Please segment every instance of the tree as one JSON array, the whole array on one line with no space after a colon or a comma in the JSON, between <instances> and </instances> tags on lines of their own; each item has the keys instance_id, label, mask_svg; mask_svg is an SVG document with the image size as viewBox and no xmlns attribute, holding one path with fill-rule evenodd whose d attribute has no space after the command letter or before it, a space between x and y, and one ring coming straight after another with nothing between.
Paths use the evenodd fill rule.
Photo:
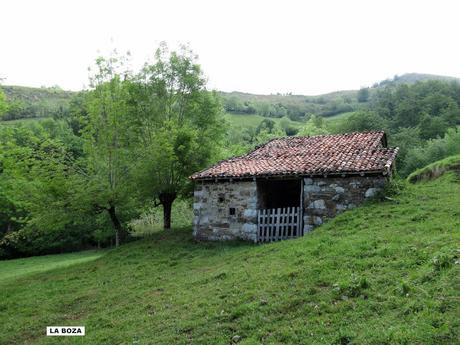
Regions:
<instances>
[{"instance_id":1,"label":"tree","mask_svg":"<svg viewBox=\"0 0 460 345\"><path fill-rule=\"evenodd\" d=\"M425 140L434 138L442 136L446 131L448 127L447 123L445 122L443 118L439 117L432 117L426 114L424 114L419 124L421 138L425 139Z\"/></svg>"},{"instance_id":2,"label":"tree","mask_svg":"<svg viewBox=\"0 0 460 345\"><path fill-rule=\"evenodd\" d=\"M342 133L359 131L382 130L386 130L388 125L386 120L378 115L374 112L370 111L359 111L354 113L342 121L338 126L338 132L342 132Z\"/></svg>"},{"instance_id":3,"label":"tree","mask_svg":"<svg viewBox=\"0 0 460 345\"><path fill-rule=\"evenodd\" d=\"M315 115L312 115L308 121L306 123L301 129L299 132L299 135L304 136L311 136L318 135L329 134L329 132L326 128L323 118Z\"/></svg>"},{"instance_id":4,"label":"tree","mask_svg":"<svg viewBox=\"0 0 460 345\"><path fill-rule=\"evenodd\" d=\"M263 119L259 124L256 129L256 135L259 135L260 133L265 131L266 132L269 134L270 134L274 133L276 129L276 122L270 119Z\"/></svg>"},{"instance_id":5,"label":"tree","mask_svg":"<svg viewBox=\"0 0 460 345\"><path fill-rule=\"evenodd\" d=\"M69 139L73 134L70 128L62 126L64 122L51 119L38 122L29 122L12 126L0 125L0 258L57 252L80 249L91 243L96 222L83 211L76 197L87 187L75 172L74 162L76 141Z\"/></svg>"},{"instance_id":6,"label":"tree","mask_svg":"<svg viewBox=\"0 0 460 345\"><path fill-rule=\"evenodd\" d=\"M361 88L358 92L357 98L358 102L363 103L363 102L367 102L369 98L369 88L367 87L363 88Z\"/></svg>"},{"instance_id":7,"label":"tree","mask_svg":"<svg viewBox=\"0 0 460 345\"><path fill-rule=\"evenodd\" d=\"M125 240L128 234L122 214L130 211L136 192L136 184L133 178L134 159L132 145L134 141L132 129L131 107L129 103L130 75L124 70L123 58L113 56L109 58L99 58L96 63L97 69L96 75L92 79L93 90L88 94L87 114L88 122L83 132L83 137L85 141L84 149L86 156L82 175L85 179L85 187L81 192L81 200L84 205L91 205L96 213L104 212L108 215L115 233L116 245Z\"/></svg>"},{"instance_id":8,"label":"tree","mask_svg":"<svg viewBox=\"0 0 460 345\"><path fill-rule=\"evenodd\" d=\"M8 107L6 98L4 93L2 89L0 87L0 117L7 111Z\"/></svg>"},{"instance_id":9,"label":"tree","mask_svg":"<svg viewBox=\"0 0 460 345\"><path fill-rule=\"evenodd\" d=\"M190 190L189 175L205 167L218 153L220 143L224 133L222 107L216 93L206 91L206 81L192 51L184 45L179 52L169 52L166 44L162 44L156 52L154 63L145 65L142 71L138 76L134 91L137 109L135 122L139 140L137 147L140 159L138 170L141 174L141 190L146 191L146 198L153 198L156 204L163 206L164 229L171 229L171 210L173 202L178 196L187 194Z\"/></svg>"},{"instance_id":10,"label":"tree","mask_svg":"<svg viewBox=\"0 0 460 345\"><path fill-rule=\"evenodd\" d=\"M417 127L413 127L409 128L402 128L397 132L389 136L388 135L389 142L389 146L394 147L399 147L397 158L397 166L403 165L406 160L407 152L411 149L419 146L423 143L420 137L420 129Z\"/></svg>"}]
</instances>

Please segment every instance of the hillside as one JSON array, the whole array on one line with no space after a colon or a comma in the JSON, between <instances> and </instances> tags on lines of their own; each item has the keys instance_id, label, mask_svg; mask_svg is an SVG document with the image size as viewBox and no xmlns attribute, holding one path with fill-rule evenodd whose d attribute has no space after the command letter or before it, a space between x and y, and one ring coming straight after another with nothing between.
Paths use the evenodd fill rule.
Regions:
<instances>
[{"instance_id":1,"label":"hillside","mask_svg":"<svg viewBox=\"0 0 460 345\"><path fill-rule=\"evenodd\" d=\"M460 213L452 205L460 205L460 184L452 172L433 181L409 185L392 201L370 204L343 214L300 239L262 245L239 243L199 243L192 241L190 228L155 234L146 239L125 245L91 261L63 268L52 268L47 272L23 274L0 279L0 344L198 344L339 344L457 344L460 337ZM86 325L86 338L47 338L43 335L46 325ZM0 278L9 272L37 264L31 258L5 262L0 267Z\"/></svg>"},{"instance_id":2,"label":"hillside","mask_svg":"<svg viewBox=\"0 0 460 345\"><path fill-rule=\"evenodd\" d=\"M66 116L68 111L71 99L77 93L69 91L65 91L57 87L47 88L44 87L40 88L17 86L1 86L1 88L5 94L9 105L9 110L2 117L3 120L11 120L27 118L36 118L58 116Z\"/></svg>"},{"instance_id":3,"label":"hillside","mask_svg":"<svg viewBox=\"0 0 460 345\"><path fill-rule=\"evenodd\" d=\"M359 109L361 106L357 99L358 90L351 90L349 91L339 91L317 96L310 96L286 94L261 95L238 92L229 92L231 93L220 92L225 110L229 113L242 114L255 114L267 117L274 117L274 118L286 116L293 120L303 120L306 114L315 114L326 117Z\"/></svg>"},{"instance_id":4,"label":"hillside","mask_svg":"<svg viewBox=\"0 0 460 345\"><path fill-rule=\"evenodd\" d=\"M420 81L435 80L460 82L460 78L416 73L409 73L376 83L369 89L369 95L360 100L359 90L343 90L315 96L284 94L277 94L263 95L246 93L237 91L231 92L219 92L225 111L230 115L239 115L243 122L246 121L245 115L257 115L263 117L279 118L286 117L294 121L304 121L306 116L313 114L328 118L366 108L368 101L377 90L387 86L405 84L412 84ZM1 86L10 104L10 110L3 116L3 120L10 120L26 118L35 118L56 116L62 117L67 115L70 102L76 92L64 91L58 87L44 88L37 88L18 86ZM248 122L254 121L254 117L247 117Z\"/></svg>"},{"instance_id":5,"label":"hillside","mask_svg":"<svg viewBox=\"0 0 460 345\"><path fill-rule=\"evenodd\" d=\"M451 82L452 81L456 82L460 82L460 78L447 76L435 75L431 74L413 73L407 73L400 76L396 76L390 79L385 80L378 83L378 87L383 87L389 85L412 84L417 82L421 82L431 80L435 80Z\"/></svg>"},{"instance_id":6,"label":"hillside","mask_svg":"<svg viewBox=\"0 0 460 345\"><path fill-rule=\"evenodd\" d=\"M416 182L437 178L447 172L452 171L456 173L460 177L460 155L456 155L454 156L450 156L444 159L434 162L423 168L417 170L412 173L407 177L407 181L415 183Z\"/></svg>"}]
</instances>

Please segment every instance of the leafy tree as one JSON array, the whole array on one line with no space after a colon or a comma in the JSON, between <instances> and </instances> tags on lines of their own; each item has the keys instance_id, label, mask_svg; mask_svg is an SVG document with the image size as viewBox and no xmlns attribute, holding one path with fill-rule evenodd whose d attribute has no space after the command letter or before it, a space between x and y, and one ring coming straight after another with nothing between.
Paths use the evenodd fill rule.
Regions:
<instances>
[{"instance_id":1,"label":"leafy tree","mask_svg":"<svg viewBox=\"0 0 460 345\"><path fill-rule=\"evenodd\" d=\"M96 213L104 212L108 215L115 233L116 245L125 240L128 234L125 224L129 219L123 219L123 215L135 209L132 205L135 199L136 189L136 183L133 178L134 160L132 149L133 138L129 89L130 89L130 78L124 69L123 58L113 56L107 59L99 58L96 63L97 69L96 75L92 79L93 90L88 94L87 112L88 122L83 132L83 137L85 141L84 150L86 157L83 175L85 179L84 187L81 191L80 198L83 206L91 205Z\"/></svg>"},{"instance_id":2,"label":"leafy tree","mask_svg":"<svg viewBox=\"0 0 460 345\"><path fill-rule=\"evenodd\" d=\"M266 133L270 134L274 133L276 129L276 122L270 119L263 119L256 128L256 135L258 135L262 132L266 132Z\"/></svg>"},{"instance_id":3,"label":"leafy tree","mask_svg":"<svg viewBox=\"0 0 460 345\"><path fill-rule=\"evenodd\" d=\"M378 115L374 112L370 111L360 111L354 113L341 122L338 126L337 131L342 133L360 131L381 130L385 130L388 128L388 124L386 120Z\"/></svg>"},{"instance_id":4,"label":"leafy tree","mask_svg":"<svg viewBox=\"0 0 460 345\"><path fill-rule=\"evenodd\" d=\"M400 171L403 176L406 176L417 169L436 161L452 155L460 154L460 127L448 129L444 137L429 140L421 145L408 150L405 160L405 163Z\"/></svg>"},{"instance_id":5,"label":"leafy tree","mask_svg":"<svg viewBox=\"0 0 460 345\"><path fill-rule=\"evenodd\" d=\"M306 123L301 129L298 134L302 136L311 136L318 135L329 134L329 132L325 125L324 119L315 115L312 115L308 121Z\"/></svg>"},{"instance_id":6,"label":"leafy tree","mask_svg":"<svg viewBox=\"0 0 460 345\"><path fill-rule=\"evenodd\" d=\"M83 129L88 121L88 112L87 108L88 98L88 93L85 91L81 91L74 95L71 100L69 106L69 115L66 120L75 135L81 136Z\"/></svg>"},{"instance_id":7,"label":"leafy tree","mask_svg":"<svg viewBox=\"0 0 460 345\"><path fill-rule=\"evenodd\" d=\"M362 88L358 91L357 98L358 102L363 103L363 102L367 102L369 99L369 88L365 87L366 88Z\"/></svg>"},{"instance_id":8,"label":"leafy tree","mask_svg":"<svg viewBox=\"0 0 460 345\"><path fill-rule=\"evenodd\" d=\"M70 147L76 146L76 142L68 139L72 134L70 128L62 126L63 122L50 119L42 122L30 122L13 126L0 126L0 257L11 257L64 251L81 248L92 241L95 224L81 209L75 198L85 185L74 172L74 155Z\"/></svg>"},{"instance_id":9,"label":"leafy tree","mask_svg":"<svg viewBox=\"0 0 460 345\"><path fill-rule=\"evenodd\" d=\"M300 130L296 127L294 127L288 117L283 117L279 123L279 125L284 131L287 136L292 136L296 135L299 131Z\"/></svg>"},{"instance_id":10,"label":"leafy tree","mask_svg":"<svg viewBox=\"0 0 460 345\"><path fill-rule=\"evenodd\" d=\"M420 132L420 137L425 140L435 138L443 135L449 126L447 124L442 117L434 117L424 114L419 124Z\"/></svg>"},{"instance_id":11,"label":"leafy tree","mask_svg":"<svg viewBox=\"0 0 460 345\"><path fill-rule=\"evenodd\" d=\"M446 123L449 126L454 126L460 124L460 108L458 104L454 102L453 102L451 103L450 103L441 111L440 116Z\"/></svg>"},{"instance_id":12,"label":"leafy tree","mask_svg":"<svg viewBox=\"0 0 460 345\"><path fill-rule=\"evenodd\" d=\"M146 64L138 77L138 84L133 87L137 106L136 123L139 155L142 163L137 170L141 173L142 189L146 197L153 198L157 204L163 206L164 228L170 230L172 205L177 196L190 192L190 184L187 177L193 173L205 167L218 153L219 145L224 135L222 108L217 93L206 91L206 81L192 51L184 45L179 52L169 52L166 45L162 44L155 54L155 63Z\"/></svg>"},{"instance_id":13,"label":"leafy tree","mask_svg":"<svg viewBox=\"0 0 460 345\"><path fill-rule=\"evenodd\" d=\"M0 116L1 116L6 112L8 108L6 98L4 93L2 89L0 87Z\"/></svg>"},{"instance_id":14,"label":"leafy tree","mask_svg":"<svg viewBox=\"0 0 460 345\"><path fill-rule=\"evenodd\" d=\"M409 150L410 150L421 145L423 141L420 137L420 129L417 127L413 127L409 128L402 128L396 133L392 134L388 136L390 146L399 147L399 151L397 157L397 167L403 167Z\"/></svg>"}]
</instances>

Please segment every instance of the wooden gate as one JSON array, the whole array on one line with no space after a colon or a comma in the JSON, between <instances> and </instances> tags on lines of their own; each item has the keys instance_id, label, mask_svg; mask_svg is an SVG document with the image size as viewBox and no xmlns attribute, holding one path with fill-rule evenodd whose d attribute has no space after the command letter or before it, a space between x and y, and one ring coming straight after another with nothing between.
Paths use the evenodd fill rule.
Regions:
<instances>
[{"instance_id":1,"label":"wooden gate","mask_svg":"<svg viewBox=\"0 0 460 345\"><path fill-rule=\"evenodd\" d=\"M268 242L275 241L303 236L303 232L301 218L301 207L286 207L288 208L264 209L258 210L258 229L257 236L258 234L257 242Z\"/></svg>"}]
</instances>

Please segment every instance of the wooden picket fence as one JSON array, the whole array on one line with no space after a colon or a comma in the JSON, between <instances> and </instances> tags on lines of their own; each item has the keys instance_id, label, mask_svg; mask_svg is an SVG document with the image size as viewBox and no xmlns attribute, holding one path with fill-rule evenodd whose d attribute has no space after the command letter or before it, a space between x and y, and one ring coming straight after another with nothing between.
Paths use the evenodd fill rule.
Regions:
<instances>
[{"instance_id":1,"label":"wooden picket fence","mask_svg":"<svg viewBox=\"0 0 460 345\"><path fill-rule=\"evenodd\" d=\"M303 236L303 232L301 218L301 207L286 207L288 208L264 209L258 210L258 242L268 242L281 240Z\"/></svg>"}]
</instances>

